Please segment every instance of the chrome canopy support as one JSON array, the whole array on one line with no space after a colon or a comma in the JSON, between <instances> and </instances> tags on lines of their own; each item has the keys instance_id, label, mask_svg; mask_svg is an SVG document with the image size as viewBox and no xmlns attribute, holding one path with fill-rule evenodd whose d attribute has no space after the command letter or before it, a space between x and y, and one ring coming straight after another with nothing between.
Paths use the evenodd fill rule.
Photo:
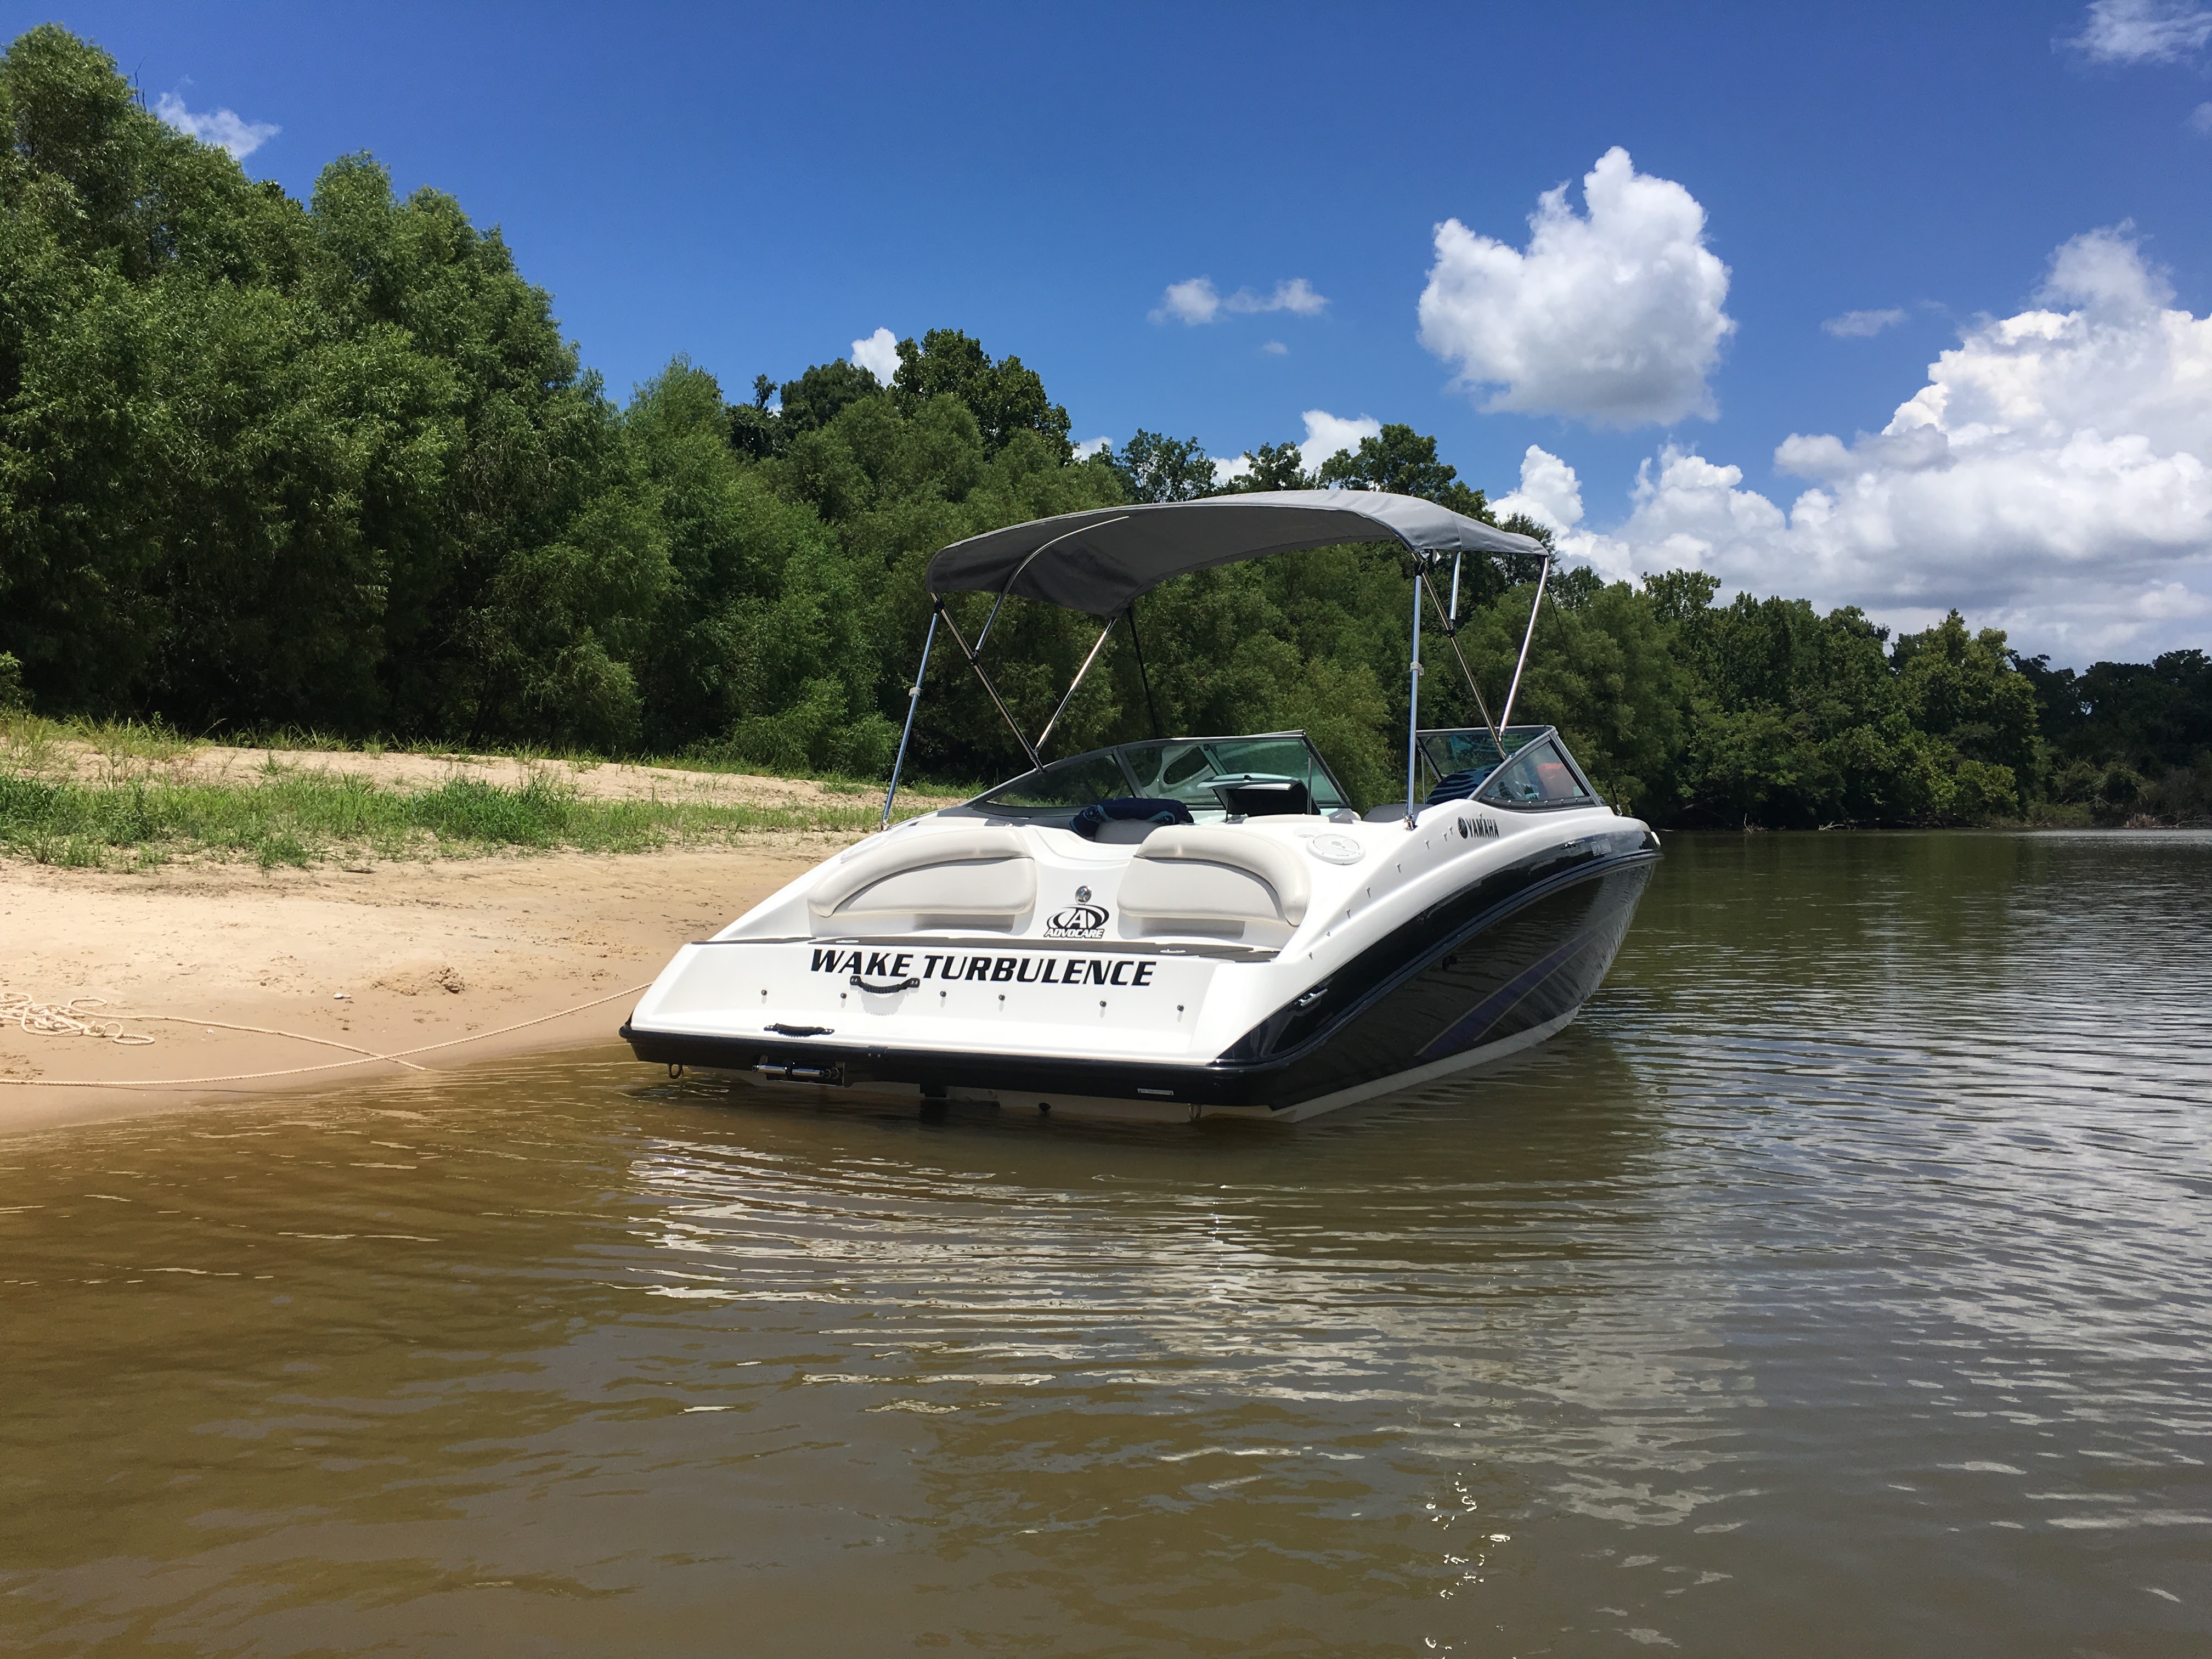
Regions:
<instances>
[{"instance_id":1,"label":"chrome canopy support","mask_svg":"<svg viewBox=\"0 0 2212 1659\"><path fill-rule=\"evenodd\" d=\"M940 598L935 600L937 616L944 621L947 630L984 687L1001 716L1020 744L1033 769L1040 769L1042 764L1036 753L1008 710L993 683L982 667L975 651L970 649Z\"/></svg>"},{"instance_id":2,"label":"chrome canopy support","mask_svg":"<svg viewBox=\"0 0 2212 1659\"><path fill-rule=\"evenodd\" d=\"M1553 556L1547 551L1545 555L1528 622L1500 722L1501 728L1510 723L1510 715L1528 653Z\"/></svg>"},{"instance_id":3,"label":"chrome canopy support","mask_svg":"<svg viewBox=\"0 0 2212 1659\"><path fill-rule=\"evenodd\" d=\"M932 595L936 611L931 627L933 635L936 617L942 617L953 638L977 676L1030 762L1032 769L1042 768L1040 755L1045 739L1067 703L1065 696L1036 745L1031 745L1012 715L981 664L980 656L1013 585L1036 558L1053 547L1075 535L1122 521L1130 515L1124 515L1097 524L1082 524L1040 545L1028 555L1002 584L973 648L969 648L945 607L941 597ZM1070 698L1089 669L1091 659L1087 659L1067 695ZM1092 659L1114 625L1111 619L1092 650ZM908 731L912 726L913 705L909 702ZM886 800L886 823L890 805ZM904 740L902 737L901 754L904 751ZM925 644L925 666L927 647Z\"/></svg>"},{"instance_id":4,"label":"chrome canopy support","mask_svg":"<svg viewBox=\"0 0 2212 1659\"><path fill-rule=\"evenodd\" d=\"M1502 741L1502 728L1490 715L1486 702L1456 639L1457 629L1449 611L1438 600L1433 586L1424 573L1422 582L1429 587L1429 598L1446 617L1445 634L1479 711L1493 739L1501 762L1504 757Z\"/></svg>"},{"instance_id":5,"label":"chrome canopy support","mask_svg":"<svg viewBox=\"0 0 2212 1659\"><path fill-rule=\"evenodd\" d=\"M1155 738L1164 738L1167 734L1163 727L1149 684L1149 678L1142 653L1140 637L1134 612L1136 601L1133 599L1126 613L1128 618L1133 650Z\"/></svg>"},{"instance_id":6,"label":"chrome canopy support","mask_svg":"<svg viewBox=\"0 0 2212 1659\"><path fill-rule=\"evenodd\" d=\"M990 632L1007 596L1007 591L1002 589L995 598L976 641L971 658L979 657L987 642Z\"/></svg>"},{"instance_id":7,"label":"chrome canopy support","mask_svg":"<svg viewBox=\"0 0 2212 1659\"><path fill-rule=\"evenodd\" d=\"M916 676L909 693L909 703L884 802L880 829L888 829L905 755L909 742L937 626L938 615L933 610L925 640L924 647Z\"/></svg>"},{"instance_id":8,"label":"chrome canopy support","mask_svg":"<svg viewBox=\"0 0 2212 1659\"><path fill-rule=\"evenodd\" d=\"M1121 617L1116 616L1107 622L1068 689L1040 734L1034 750L1040 757L1044 750L1051 732L1090 671L1104 644Z\"/></svg>"},{"instance_id":9,"label":"chrome canopy support","mask_svg":"<svg viewBox=\"0 0 2212 1659\"><path fill-rule=\"evenodd\" d=\"M1419 718L1419 691L1421 674L1420 649L1423 593L1427 583L1426 560L1416 554L1416 578L1413 584L1409 681L1409 717L1407 769L1407 797L1405 826L1409 830L1415 827Z\"/></svg>"}]
</instances>

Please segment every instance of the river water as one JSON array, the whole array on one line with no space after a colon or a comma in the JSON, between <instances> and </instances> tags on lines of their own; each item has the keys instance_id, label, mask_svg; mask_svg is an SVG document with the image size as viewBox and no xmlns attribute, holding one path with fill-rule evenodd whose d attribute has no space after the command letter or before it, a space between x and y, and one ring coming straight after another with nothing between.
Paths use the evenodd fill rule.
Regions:
<instances>
[{"instance_id":1,"label":"river water","mask_svg":"<svg viewBox=\"0 0 2212 1659\"><path fill-rule=\"evenodd\" d=\"M2194 1655L2212 1643L2212 836L1954 835L1674 837L1613 975L1578 1024L1503 1070L1307 1124L1116 1127L978 1113L936 1122L677 1084L606 1054L0 1143L0 1647L39 1654L1207 1654Z\"/></svg>"}]
</instances>

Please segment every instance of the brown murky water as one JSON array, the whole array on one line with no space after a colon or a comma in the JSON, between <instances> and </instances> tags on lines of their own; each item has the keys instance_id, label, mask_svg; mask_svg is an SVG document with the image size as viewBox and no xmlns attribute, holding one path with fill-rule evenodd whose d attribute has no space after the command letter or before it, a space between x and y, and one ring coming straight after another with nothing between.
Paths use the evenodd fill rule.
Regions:
<instances>
[{"instance_id":1,"label":"brown murky water","mask_svg":"<svg viewBox=\"0 0 2212 1659\"><path fill-rule=\"evenodd\" d=\"M1372 1654L2204 1655L2212 1624L2212 837L2133 836L1675 838L1610 983L1580 1024L1507 1070L1308 1125L1134 1128L765 1104L597 1059L0 1144L0 1647L35 1654Z\"/></svg>"}]
</instances>

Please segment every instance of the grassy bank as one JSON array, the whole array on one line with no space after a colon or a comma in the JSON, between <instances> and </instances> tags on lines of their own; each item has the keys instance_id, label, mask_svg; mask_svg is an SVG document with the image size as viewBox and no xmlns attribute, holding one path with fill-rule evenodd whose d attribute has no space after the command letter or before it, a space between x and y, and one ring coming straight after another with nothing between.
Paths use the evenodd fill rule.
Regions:
<instances>
[{"instance_id":1,"label":"grassy bank","mask_svg":"<svg viewBox=\"0 0 2212 1659\"><path fill-rule=\"evenodd\" d=\"M95 786L0 775L0 845L9 854L67 866L144 867L184 854L253 859L265 868L357 853L392 859L510 850L641 851L774 830L865 830L877 822L878 810L863 803L803 807L678 802L588 800L538 781L514 789L461 778L422 792L392 790L360 778L303 774L252 786L128 782Z\"/></svg>"},{"instance_id":2,"label":"grassy bank","mask_svg":"<svg viewBox=\"0 0 2212 1659\"><path fill-rule=\"evenodd\" d=\"M144 868L179 858L250 859L265 868L356 858L406 859L564 848L598 852L636 852L719 842L767 832L863 832L879 820L878 787L830 781L788 799L602 799L586 787L598 763L580 756L538 769L547 757L503 757L531 769L526 780L513 785L459 775L415 786L271 759L240 776L210 779L189 775L191 761L222 750L157 727L47 721L18 714L0 719L0 854L70 867ZM481 760L482 757L438 756L440 763ZM902 805L918 811L933 803L918 799Z\"/></svg>"},{"instance_id":3,"label":"grassy bank","mask_svg":"<svg viewBox=\"0 0 2212 1659\"><path fill-rule=\"evenodd\" d=\"M156 722L99 720L76 717L50 718L0 707L0 772L43 777L66 765L67 751L85 750L101 758L110 775L131 775L201 752L270 749L300 755L360 756L374 758L405 754L456 760L509 760L528 765L556 762L583 771L610 765L630 765L679 770L707 776L746 775L809 781L836 793L881 795L882 776L858 777L823 769L779 768L743 759L718 746L703 746L672 755L629 754L617 758L572 747L499 743L470 747L351 738L309 728L275 727L226 732L218 737L191 736ZM902 787L944 799L965 799L999 779L933 781L916 778L910 768Z\"/></svg>"}]
</instances>

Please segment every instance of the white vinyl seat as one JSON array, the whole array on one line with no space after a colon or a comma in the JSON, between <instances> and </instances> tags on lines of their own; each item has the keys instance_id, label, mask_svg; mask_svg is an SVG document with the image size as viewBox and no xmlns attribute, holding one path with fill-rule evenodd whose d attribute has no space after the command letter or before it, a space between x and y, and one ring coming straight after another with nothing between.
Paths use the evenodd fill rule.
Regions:
<instances>
[{"instance_id":1,"label":"white vinyl seat","mask_svg":"<svg viewBox=\"0 0 2212 1659\"><path fill-rule=\"evenodd\" d=\"M1285 937L1304 920L1310 900L1310 882L1304 863L1295 853L1265 836L1227 825L1158 826L1136 851L1121 885L1118 902L1124 918L1143 933L1243 935L1254 927Z\"/></svg>"},{"instance_id":2,"label":"white vinyl seat","mask_svg":"<svg viewBox=\"0 0 2212 1659\"><path fill-rule=\"evenodd\" d=\"M980 825L955 830L878 838L864 843L827 868L806 896L810 915L817 934L866 924L1010 931L1036 907L1037 883L1034 861L1019 831L1003 826Z\"/></svg>"}]
</instances>

